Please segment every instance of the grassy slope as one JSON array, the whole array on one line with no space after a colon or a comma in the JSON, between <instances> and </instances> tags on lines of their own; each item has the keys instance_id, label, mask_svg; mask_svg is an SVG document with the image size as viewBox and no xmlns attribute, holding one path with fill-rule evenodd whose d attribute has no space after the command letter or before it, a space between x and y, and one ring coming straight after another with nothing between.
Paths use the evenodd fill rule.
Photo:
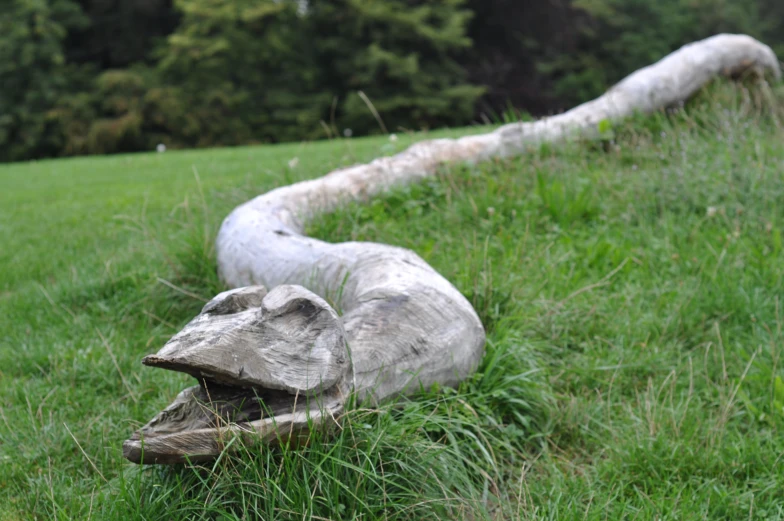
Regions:
<instances>
[{"instance_id":1,"label":"grassy slope","mask_svg":"<svg viewBox=\"0 0 784 521\"><path fill-rule=\"evenodd\" d=\"M618 148L583 144L537 151L520 159L452 169L436 179L361 206L356 205L314 224L313 233L330 240L371 240L412 247L472 300L488 329L488 353L479 374L457 391L427 394L414 401L348 415L338 436L300 451L247 449L208 468L143 469L122 463L120 441L189 383L186 376L141 368L138 359L163 344L202 304L157 281L158 276L206 299L219 289L210 247L220 220L235 204L263 190L404 147L407 137L394 144L376 139L313 144L53 161L0 167L0 377L0 518L207 519L351 519L444 517L530 519L724 519L784 517L784 473L781 469L784 385L776 392L780 368L784 209L784 136L768 104L725 87L697 100L687 112L632 121L617 130Z\"/></svg>"}]
</instances>

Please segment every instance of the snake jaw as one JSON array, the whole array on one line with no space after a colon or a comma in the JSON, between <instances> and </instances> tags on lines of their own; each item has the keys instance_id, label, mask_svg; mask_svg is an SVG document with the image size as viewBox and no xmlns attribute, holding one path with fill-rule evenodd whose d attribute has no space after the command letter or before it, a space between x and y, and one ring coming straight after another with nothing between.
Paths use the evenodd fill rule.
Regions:
<instances>
[{"instance_id":1,"label":"snake jaw","mask_svg":"<svg viewBox=\"0 0 784 521\"><path fill-rule=\"evenodd\" d=\"M237 435L253 435L267 443L305 436L316 426L334 423L334 418L342 413L345 398L350 392L353 373L342 323L336 312L322 299L301 286L278 286L268 293L259 285L222 293L209 302L202 311L156 354L145 357L143 364L187 373L197 378L199 385L184 389L170 405L123 443L123 454L129 460L138 463L172 463L210 460L219 455Z\"/></svg>"},{"instance_id":2,"label":"snake jaw","mask_svg":"<svg viewBox=\"0 0 784 521\"><path fill-rule=\"evenodd\" d=\"M190 463L213 460L231 445L231 441L239 436L271 445L306 438L313 429L328 428L337 424L337 419L344 410L344 396L337 390L318 397L305 400L292 396L262 397L259 393L251 391L245 395L243 401L249 403L257 402L251 408L261 415L258 419L242 410L238 411L239 419L225 416L225 402L211 402L202 400L209 389L209 385L187 388L178 395L175 401L123 443L123 456L134 463L154 464Z\"/></svg>"}]
</instances>

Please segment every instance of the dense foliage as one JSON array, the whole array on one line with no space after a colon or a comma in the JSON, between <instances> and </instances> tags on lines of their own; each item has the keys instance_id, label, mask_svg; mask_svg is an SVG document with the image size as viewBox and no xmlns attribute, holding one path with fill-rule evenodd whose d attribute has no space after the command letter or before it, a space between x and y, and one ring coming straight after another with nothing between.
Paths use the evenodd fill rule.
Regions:
<instances>
[{"instance_id":1,"label":"dense foliage","mask_svg":"<svg viewBox=\"0 0 784 521\"><path fill-rule=\"evenodd\" d=\"M784 54L784 4L776 0L547 0L9 0L0 14L0 161L43 157L148 150L160 143L179 148L299 140L349 133L354 135L403 129L461 125L516 115L510 108L537 114L557 111L596 95L626 74L689 41L725 31L744 32L759 37Z\"/></svg>"},{"instance_id":2,"label":"dense foliage","mask_svg":"<svg viewBox=\"0 0 784 521\"><path fill-rule=\"evenodd\" d=\"M556 95L574 102L595 96L633 70L656 60L685 43L723 32L737 32L751 35L778 47L780 57L784 51L784 40L781 35L784 28L784 4L776 0L662 0L654 2L647 0L574 0L574 5L590 15L579 22L577 30L576 52L559 54L553 61L540 65L542 72L556 77Z\"/></svg>"}]
</instances>

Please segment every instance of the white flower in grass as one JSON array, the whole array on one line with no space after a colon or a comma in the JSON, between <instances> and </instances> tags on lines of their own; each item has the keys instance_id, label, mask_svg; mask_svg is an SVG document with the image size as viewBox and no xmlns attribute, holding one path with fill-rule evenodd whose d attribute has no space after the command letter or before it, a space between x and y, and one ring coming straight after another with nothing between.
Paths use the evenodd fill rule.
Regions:
<instances>
[{"instance_id":1,"label":"white flower in grass","mask_svg":"<svg viewBox=\"0 0 784 521\"><path fill-rule=\"evenodd\" d=\"M288 164L289 168L293 168L292 169L297 167L299 163L299 158L297 157L295 157L288 161Z\"/></svg>"},{"instance_id":2,"label":"white flower in grass","mask_svg":"<svg viewBox=\"0 0 784 521\"><path fill-rule=\"evenodd\" d=\"M166 151L166 145L162 143L160 143L156 146L156 150L158 153L162 153Z\"/></svg>"},{"instance_id":3,"label":"white flower in grass","mask_svg":"<svg viewBox=\"0 0 784 521\"><path fill-rule=\"evenodd\" d=\"M393 143L398 141L398 139L397 135L393 133L394 134L390 134L389 137L390 142L394 142Z\"/></svg>"},{"instance_id":4,"label":"white flower in grass","mask_svg":"<svg viewBox=\"0 0 784 521\"><path fill-rule=\"evenodd\" d=\"M707 217L711 217L715 216L718 211L718 209L717 208L713 206L708 206L706 212Z\"/></svg>"}]
</instances>

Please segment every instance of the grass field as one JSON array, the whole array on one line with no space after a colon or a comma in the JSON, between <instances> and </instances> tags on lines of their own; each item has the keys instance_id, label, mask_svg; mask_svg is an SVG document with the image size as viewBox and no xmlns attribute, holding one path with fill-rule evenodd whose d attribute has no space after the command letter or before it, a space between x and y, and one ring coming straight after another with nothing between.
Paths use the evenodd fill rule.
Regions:
<instances>
[{"instance_id":1,"label":"grass field","mask_svg":"<svg viewBox=\"0 0 784 521\"><path fill-rule=\"evenodd\" d=\"M248 446L205 467L137 467L121 459L121 441L191 383L187 376L141 367L140 357L156 350L200 309L219 289L212 246L219 222L236 204L273 187L322 174L338 166L401 150L420 135L277 146L103 157L0 166L0 521L27 519L313 519L784 519L784 363L781 359L784 285L784 95L717 85L677 112L633 119L615 128L615 143L590 142L543 148L521 158L446 169L438 177L361 205L353 205L312 225L311 234L333 241L370 240L412 248L455 284L473 303L488 331L487 353L479 372L458 390L431 391L411 400L347 414L340 433L299 450Z\"/></svg>"}]
</instances>

